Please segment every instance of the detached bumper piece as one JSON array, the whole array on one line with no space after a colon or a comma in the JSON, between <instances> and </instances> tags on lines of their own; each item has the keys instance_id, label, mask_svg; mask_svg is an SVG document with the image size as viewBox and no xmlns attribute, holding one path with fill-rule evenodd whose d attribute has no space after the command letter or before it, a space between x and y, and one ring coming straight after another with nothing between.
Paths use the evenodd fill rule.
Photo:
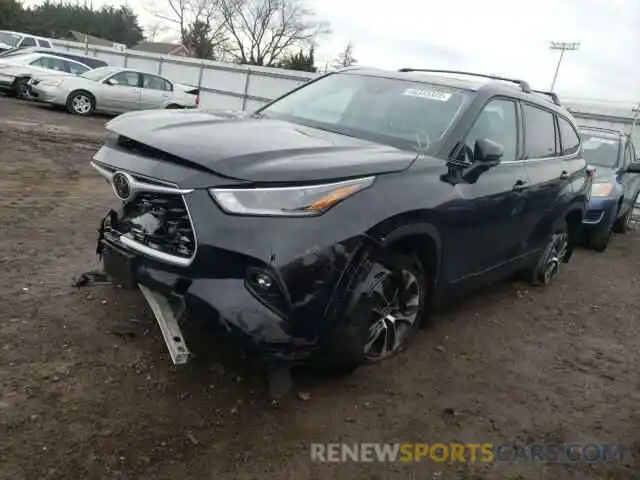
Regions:
<instances>
[{"instance_id":1,"label":"detached bumper piece","mask_svg":"<svg viewBox=\"0 0 640 480\"><path fill-rule=\"evenodd\" d=\"M172 360L175 365L186 364L190 358L190 354L178 322L185 312L185 305L183 300L178 299L174 302L170 302L167 298L153 291L141 284L137 285L144 296L148 304L151 308L162 333L166 345L169 351Z\"/></svg>"}]
</instances>

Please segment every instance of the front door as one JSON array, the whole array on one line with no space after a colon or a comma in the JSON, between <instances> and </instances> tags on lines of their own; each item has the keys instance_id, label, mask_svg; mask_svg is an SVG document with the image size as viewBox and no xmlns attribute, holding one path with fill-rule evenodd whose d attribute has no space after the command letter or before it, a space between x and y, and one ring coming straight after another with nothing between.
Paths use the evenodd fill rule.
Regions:
<instances>
[{"instance_id":1,"label":"front door","mask_svg":"<svg viewBox=\"0 0 640 480\"><path fill-rule=\"evenodd\" d=\"M472 275L483 273L508 262L519 255L521 239L519 232L520 215L524 205L523 193L526 189L527 181L523 165L518 160L519 155L518 128L516 103L510 99L496 98L486 104L465 139L466 160L475 163L462 174L462 181L456 182L457 199L452 206L455 210L450 212L456 225L451 230L458 233L449 242L458 259L454 271L449 271L448 276L455 282ZM504 151L501 162L494 166L487 167L472 160L476 140L489 139L501 145Z\"/></svg>"},{"instance_id":2,"label":"front door","mask_svg":"<svg viewBox=\"0 0 640 480\"><path fill-rule=\"evenodd\" d=\"M140 86L141 82L140 75L136 72L124 71L111 76L102 83L97 101L99 109L117 112L124 112L140 109L140 104L141 90Z\"/></svg>"}]
</instances>

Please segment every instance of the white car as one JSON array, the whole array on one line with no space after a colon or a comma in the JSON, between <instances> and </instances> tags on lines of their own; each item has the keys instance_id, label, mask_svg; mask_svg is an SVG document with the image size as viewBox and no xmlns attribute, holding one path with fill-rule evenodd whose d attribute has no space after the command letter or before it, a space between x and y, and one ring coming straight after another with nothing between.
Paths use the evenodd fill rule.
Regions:
<instances>
[{"instance_id":1,"label":"white car","mask_svg":"<svg viewBox=\"0 0 640 480\"><path fill-rule=\"evenodd\" d=\"M15 96L26 98L30 98L30 91L28 87L29 80L35 76L46 74L50 74L54 72L58 75L73 77L91 70L89 66L74 60L43 53L29 53L27 54L15 55L4 57L0 57L0 89Z\"/></svg>"},{"instance_id":2,"label":"white car","mask_svg":"<svg viewBox=\"0 0 640 480\"><path fill-rule=\"evenodd\" d=\"M197 108L199 104L199 88L174 83L159 75L118 67L105 67L90 71L78 76L57 76L39 77L32 80L29 86L36 100L65 108L72 114L87 116L97 111L108 113L122 113L136 110Z\"/></svg>"},{"instance_id":3,"label":"white car","mask_svg":"<svg viewBox=\"0 0 640 480\"><path fill-rule=\"evenodd\" d=\"M52 44L50 39L45 38L23 33L3 30L0 30L0 52L15 48L34 47L52 48Z\"/></svg>"}]
</instances>

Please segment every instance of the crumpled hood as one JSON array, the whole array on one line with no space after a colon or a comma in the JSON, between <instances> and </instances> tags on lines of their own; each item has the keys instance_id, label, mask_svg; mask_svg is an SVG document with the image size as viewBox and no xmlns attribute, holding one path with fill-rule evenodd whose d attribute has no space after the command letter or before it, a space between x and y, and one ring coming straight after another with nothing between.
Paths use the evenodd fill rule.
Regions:
<instances>
[{"instance_id":1,"label":"crumpled hood","mask_svg":"<svg viewBox=\"0 0 640 480\"><path fill-rule=\"evenodd\" d=\"M108 130L197 164L226 177L255 182L287 182L324 180L386 173L403 170L410 166L418 154L388 146L274 119L250 118L248 114L228 112L209 112L201 110L165 110L128 113L115 118L106 125Z\"/></svg>"}]
</instances>

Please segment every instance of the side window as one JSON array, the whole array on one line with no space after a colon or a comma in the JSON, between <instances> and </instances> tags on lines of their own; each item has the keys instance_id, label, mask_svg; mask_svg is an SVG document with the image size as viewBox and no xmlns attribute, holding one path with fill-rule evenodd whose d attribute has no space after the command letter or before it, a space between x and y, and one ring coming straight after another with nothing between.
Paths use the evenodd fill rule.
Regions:
<instances>
[{"instance_id":1,"label":"side window","mask_svg":"<svg viewBox=\"0 0 640 480\"><path fill-rule=\"evenodd\" d=\"M139 75L134 72L120 72L111 77L107 82L112 85L116 85L132 87L139 87Z\"/></svg>"},{"instance_id":2,"label":"side window","mask_svg":"<svg viewBox=\"0 0 640 480\"><path fill-rule=\"evenodd\" d=\"M37 45L35 39L32 37L24 37L22 42L20 45L20 47L36 47Z\"/></svg>"},{"instance_id":3,"label":"side window","mask_svg":"<svg viewBox=\"0 0 640 480\"><path fill-rule=\"evenodd\" d=\"M578 135L569 121L562 117L558 115L558 120L562 147L561 152L562 155L569 155L577 152L579 148L580 144L580 140Z\"/></svg>"},{"instance_id":4,"label":"side window","mask_svg":"<svg viewBox=\"0 0 640 480\"><path fill-rule=\"evenodd\" d=\"M143 75L143 88L164 91L171 91L172 89L171 84L163 78L157 76L151 75Z\"/></svg>"},{"instance_id":5,"label":"side window","mask_svg":"<svg viewBox=\"0 0 640 480\"><path fill-rule=\"evenodd\" d=\"M517 159L518 135L516 116L516 105L514 101L501 99L490 101L483 109L465 139L465 142L467 155L473 158L472 153L474 150L476 140L484 139L488 139L502 145L504 152L503 161L513 161Z\"/></svg>"},{"instance_id":6,"label":"side window","mask_svg":"<svg viewBox=\"0 0 640 480\"><path fill-rule=\"evenodd\" d=\"M47 69L65 72L65 66L63 60L51 57L43 56L31 62L30 65L32 65Z\"/></svg>"},{"instance_id":7,"label":"side window","mask_svg":"<svg viewBox=\"0 0 640 480\"><path fill-rule=\"evenodd\" d=\"M88 67L72 61L63 61L66 67L66 71L69 73L79 75L91 69L88 68Z\"/></svg>"},{"instance_id":8,"label":"side window","mask_svg":"<svg viewBox=\"0 0 640 480\"><path fill-rule=\"evenodd\" d=\"M554 115L550 112L527 104L523 104L524 121L525 131L525 158L530 159L552 157L556 155L556 137Z\"/></svg>"},{"instance_id":9,"label":"side window","mask_svg":"<svg viewBox=\"0 0 640 480\"><path fill-rule=\"evenodd\" d=\"M45 40L39 39L36 41L38 42L38 46L45 48L52 48L50 42Z\"/></svg>"}]
</instances>

